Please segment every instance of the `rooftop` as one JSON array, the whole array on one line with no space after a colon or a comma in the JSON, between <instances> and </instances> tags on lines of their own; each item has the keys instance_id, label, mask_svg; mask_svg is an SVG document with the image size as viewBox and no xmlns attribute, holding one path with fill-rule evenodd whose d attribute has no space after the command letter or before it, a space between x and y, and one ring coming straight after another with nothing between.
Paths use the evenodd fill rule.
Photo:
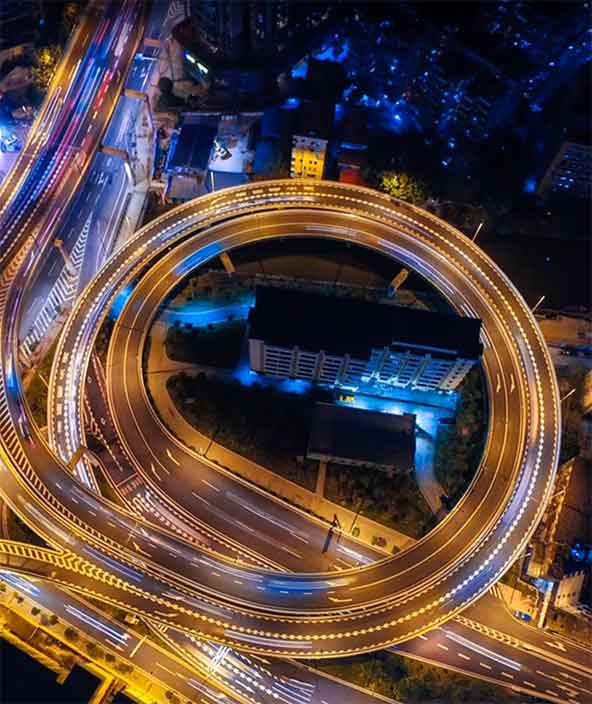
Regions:
<instances>
[{"instance_id":1,"label":"rooftop","mask_svg":"<svg viewBox=\"0 0 592 704\"><path fill-rule=\"evenodd\" d=\"M372 349L399 345L416 348L429 349L434 356L456 355L470 359L477 359L483 350L479 340L481 321L456 315L424 311L392 305L378 304L268 287L256 287L256 303L250 314L250 337L263 340L269 344L285 347L297 346L310 351L323 350L328 353L339 355L348 353L366 359Z\"/></svg>"},{"instance_id":2,"label":"rooftop","mask_svg":"<svg viewBox=\"0 0 592 704\"><path fill-rule=\"evenodd\" d=\"M406 471L413 467L415 448L415 416L411 414L397 415L323 403L317 403L313 410L307 455L319 455L393 467Z\"/></svg>"},{"instance_id":3,"label":"rooftop","mask_svg":"<svg viewBox=\"0 0 592 704\"><path fill-rule=\"evenodd\" d=\"M303 100L298 114L297 123L294 131L296 135L316 137L324 139L328 139L331 133L334 119L334 105L330 103Z\"/></svg>"},{"instance_id":4,"label":"rooftop","mask_svg":"<svg viewBox=\"0 0 592 704\"><path fill-rule=\"evenodd\" d=\"M187 123L182 126L172 152L168 159L167 170L205 170L208 164L211 148L217 133L217 119L214 124L197 123L197 124Z\"/></svg>"}]
</instances>

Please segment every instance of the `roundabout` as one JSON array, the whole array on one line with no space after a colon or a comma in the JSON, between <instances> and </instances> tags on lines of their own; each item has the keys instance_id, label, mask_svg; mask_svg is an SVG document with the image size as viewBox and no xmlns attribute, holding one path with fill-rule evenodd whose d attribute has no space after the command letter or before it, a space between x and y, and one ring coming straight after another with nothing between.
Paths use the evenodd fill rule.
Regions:
<instances>
[{"instance_id":1,"label":"roundabout","mask_svg":"<svg viewBox=\"0 0 592 704\"><path fill-rule=\"evenodd\" d=\"M552 489L559 451L560 411L554 371L537 322L518 292L499 268L466 236L430 214L370 190L333 183L290 180L259 183L211 194L179 207L147 225L116 253L80 297L61 334L51 378L50 448L27 414L27 432L22 431L25 406L16 376L15 325L20 303L19 288L28 276L26 257L6 278L1 310L4 351L1 400L12 429L3 438L3 461L12 478L1 485L12 506L61 553L72 556L72 574L55 571L50 578L142 614L168 626L253 652L296 657L336 657L378 649L416 636L448 620L483 594L518 558L541 517ZM172 482L212 471L198 454L173 438L153 411L144 387L142 357L146 335L163 299L189 271L235 247L278 237L324 237L360 245L389 256L428 279L460 314L482 319L483 364L489 392L490 425L482 463L468 491L448 517L420 541L395 556L365 566L336 573L281 573L232 563L210 549L192 546L92 493L67 466L84 441L82 413L84 383L93 343L102 321L116 300L119 312L112 335L108 363L109 401L124 445L153 486L148 465Z\"/></svg>"}]
</instances>

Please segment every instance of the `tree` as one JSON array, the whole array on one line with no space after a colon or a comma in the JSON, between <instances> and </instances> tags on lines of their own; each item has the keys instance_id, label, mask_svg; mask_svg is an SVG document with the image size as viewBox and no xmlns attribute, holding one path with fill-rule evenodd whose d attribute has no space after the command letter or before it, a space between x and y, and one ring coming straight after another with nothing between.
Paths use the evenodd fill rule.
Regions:
<instances>
[{"instance_id":1,"label":"tree","mask_svg":"<svg viewBox=\"0 0 592 704\"><path fill-rule=\"evenodd\" d=\"M37 86L43 90L48 88L62 54L62 48L58 45L49 45L40 49L35 52L35 65L32 70L34 81Z\"/></svg>"},{"instance_id":2,"label":"tree","mask_svg":"<svg viewBox=\"0 0 592 704\"><path fill-rule=\"evenodd\" d=\"M64 7L62 15L62 24L66 35L69 35L72 30L77 23L78 15L80 11L79 5L74 2L68 2Z\"/></svg>"},{"instance_id":3,"label":"tree","mask_svg":"<svg viewBox=\"0 0 592 704\"><path fill-rule=\"evenodd\" d=\"M72 642L76 642L79 638L79 635L75 628L69 627L67 627L64 632L66 639Z\"/></svg>"},{"instance_id":4,"label":"tree","mask_svg":"<svg viewBox=\"0 0 592 704\"><path fill-rule=\"evenodd\" d=\"M414 179L406 173L398 171L384 171L380 176L379 185L382 190L394 197L411 203L420 205L424 203L427 197L425 187L421 181Z\"/></svg>"},{"instance_id":5,"label":"tree","mask_svg":"<svg viewBox=\"0 0 592 704\"><path fill-rule=\"evenodd\" d=\"M31 609L31 613L34 617L35 616L39 615L41 611L37 606L33 606Z\"/></svg>"},{"instance_id":6,"label":"tree","mask_svg":"<svg viewBox=\"0 0 592 704\"><path fill-rule=\"evenodd\" d=\"M159 79L158 83L158 87L160 91L163 95L167 95L172 94L173 88L173 83L171 79L165 76L164 76Z\"/></svg>"}]
</instances>

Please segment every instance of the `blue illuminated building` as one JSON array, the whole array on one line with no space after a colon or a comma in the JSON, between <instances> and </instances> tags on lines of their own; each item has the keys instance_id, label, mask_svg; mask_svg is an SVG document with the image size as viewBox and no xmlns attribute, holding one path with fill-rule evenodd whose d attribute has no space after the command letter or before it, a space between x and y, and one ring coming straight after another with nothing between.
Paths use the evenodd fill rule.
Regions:
<instances>
[{"instance_id":1,"label":"blue illuminated building","mask_svg":"<svg viewBox=\"0 0 592 704\"><path fill-rule=\"evenodd\" d=\"M379 396L391 396L403 389L447 393L454 391L481 355L480 321L459 316L336 298L287 290L258 287L256 291L256 303L249 316L249 357L251 370L270 376L289 379L301 379L321 385Z\"/></svg>"}]
</instances>

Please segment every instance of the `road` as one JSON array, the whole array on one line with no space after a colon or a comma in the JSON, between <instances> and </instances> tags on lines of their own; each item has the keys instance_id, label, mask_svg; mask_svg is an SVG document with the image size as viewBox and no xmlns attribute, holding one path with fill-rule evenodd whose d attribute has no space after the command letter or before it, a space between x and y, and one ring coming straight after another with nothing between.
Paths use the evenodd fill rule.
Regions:
<instances>
[{"instance_id":1,"label":"road","mask_svg":"<svg viewBox=\"0 0 592 704\"><path fill-rule=\"evenodd\" d=\"M175 691L193 702L197 691L207 704L223 701L229 704L243 704L250 701L255 691L258 704L319 704L323 701L330 702L346 701L350 704L377 704L378 700L369 692L361 691L331 679L316 671L287 662L277 664L253 659L241 654L220 651L218 646L202 643L195 643L185 636L177 636L157 631L146 638L130 627L115 620L84 600L47 584L6 573L0 573L0 578L27 599L21 608L22 612L29 611L32 604L57 615L60 625L46 628L60 640L64 626L71 626L119 658L123 658L136 668L137 676L130 678L145 695L156 694L153 690L156 682ZM182 647L187 656L187 663L180 655Z\"/></svg>"},{"instance_id":2,"label":"road","mask_svg":"<svg viewBox=\"0 0 592 704\"><path fill-rule=\"evenodd\" d=\"M497 549L490 553L489 560L479 555L478 560L483 560L474 575L465 571L465 582L459 582L461 586L447 593L441 589L440 593L445 595L445 598L428 604L423 609L416 607L416 612L406 614L421 622L423 615L427 611L435 615L436 620L444 620L449 614L467 604L476 593L481 592L499 574L499 570L506 566L508 554L504 545L515 540L521 544L531 529L533 515L536 517L546 497L556 458L556 441L557 409L556 408L556 391L552 382L549 389L543 389L540 380L546 374L545 364L548 360L539 348L536 326L531 331L529 325L533 325L521 300L515 297L515 293L506 281L500 279L498 271L476 249L473 250L469 246L468 251L463 251L459 241L455 241L452 231L435 233L437 222L421 222L428 217L417 212L398 213L399 221L397 226L402 231L395 234L403 236L403 232L407 227L407 238L409 238L409 230L413 228L419 242L425 243L433 235L435 245L439 245L439 256L430 261L429 253L421 252L420 261L415 264L422 271L429 271L433 275L436 270L434 259L449 259L448 266L452 260L464 272L453 277L452 272L448 271L448 277L441 276L437 284L445 288L448 285L471 312L479 312L480 307L485 306L486 292L491 281L495 288L488 290L500 293L503 303L491 304L491 295L487 301L495 313L491 311L488 318L489 334L497 333L500 339L494 338L495 348L499 342L500 346L508 341L504 339L504 334L496 326L500 324L505 314L509 316L506 322L513 323L513 329L521 345L519 349L513 349L506 360L509 364L507 368L515 371L515 376L511 372L507 380L504 375L496 379L496 394L503 392L512 395L515 392L515 398L522 394L521 401L525 406L523 420L527 420L529 436L526 441L526 421L522 426L507 432L503 431L503 448L497 448L497 457L492 450L495 469L489 469L489 474L502 475L497 496L497 517L502 519L495 525L494 531L499 527ZM5 480L8 494L10 494L10 501L17 506L21 515L29 514L27 520L41 529L40 532L53 541L54 544L71 546L77 552L85 552L84 541L94 542L100 549L86 552L95 555L91 560L95 564L102 559L105 565L105 558L95 557L106 550L106 546L110 543L105 534L97 536L96 529L94 530L80 518L83 515L87 521L94 522L89 517L98 513L94 509L100 505L93 503L94 499L85 495L83 490L71 483L71 478L47 451L41 442L36 429L25 413L19 397L18 380L16 376L16 364L11 352L7 354L3 362L3 393L9 403L3 405L3 411L8 411L14 423L12 431L6 433L6 456L13 462L9 469L18 471L13 476L19 475L30 495L37 493L35 507L26 498L14 493L17 483ZM53 115L46 115L47 122L45 123L53 128L57 126L57 133L63 136L55 139L47 139L39 149L46 149L43 158L34 161L35 179L31 179L31 186L28 188L18 189L18 193L13 197L9 195L3 203L8 204L6 211L10 217L5 216L2 237L8 231L14 237L5 252L11 268L6 270L8 274L4 282L2 306L3 333L6 331L9 333L2 341L14 340L15 318L17 317L24 287L19 289L17 284L22 285L32 267L22 251L15 252L15 256L9 259L9 250L17 250L28 242L27 236L32 237L27 230L31 222L41 223L41 226L37 225L32 236L38 240L39 247L48 241L62 212L56 212L55 208L43 213L43 206L56 201L57 183L66 183L68 186L76 185L80 179L86 157L84 140L78 146L77 140L80 130L86 125L83 118L78 121L75 119L66 126L64 121L53 121ZM358 600L355 606L367 612L363 617L356 614L356 619L360 622L372 609L376 612L371 615L381 619L384 617L378 617L377 604L371 604L373 598L380 598L385 611L391 609L396 592L391 591L391 585L399 577L386 572L387 569L392 570L395 562L403 563L411 558L404 554L392 561L392 564L358 570L351 579L365 579L372 570L386 570L375 575L384 574L379 578L385 580L382 584L389 584L387 598L383 598L384 588L374 590L377 596ZM344 226L341 216L350 205L340 211L339 206L334 205L341 198L342 200L361 201L351 195L351 189L335 194L332 203L330 197L321 205L332 211L327 221L321 217L317 223L313 220L304 226L318 229L320 227L335 234L335 228L341 228L341 235L357 236L357 230L352 232L351 227ZM327 607L326 594L313 594L311 599L300 599L308 594L303 590L308 588L316 589L320 584L323 588L321 591L328 592L328 587L345 588L343 591L363 590L371 587L361 582L348 582L347 584L333 584L330 577L318 578L305 577L307 586L305 588L299 587L295 591L301 593L297 598L299 612L310 608L308 603L305 603L303 610L301 602L324 602L324 607ZM367 229L365 233L368 242L373 241L373 246L387 250L394 248L398 255L404 258L405 253L412 258L417 257L417 253L410 254L411 248L409 252L398 251L392 231L383 237L377 237L376 232L382 229L388 230L383 224L377 224L384 219L378 213L380 211L380 202L377 207L375 202L375 213L365 213L362 222L364 219L373 221L372 227ZM271 207L278 207L283 198L293 199L292 208L297 200L309 206L315 194L305 190L299 195L289 194L294 182L290 186L285 186L284 195L276 195L271 186L267 195L267 200L259 198L259 194L254 189L250 196L253 202L260 200L259 209L264 210L268 207L268 203L273 202ZM510 444L510 435L514 451L518 447L525 446L527 453L538 451L540 457L532 459L527 455L523 467L513 463L511 467L503 467L501 450L504 450ZM366 626L366 632L360 631L339 634L329 633L326 637L338 638L346 641L354 637L361 640L372 640L369 634L401 624L401 617L399 616L399 623L383 623L379 625ZM257 649L266 650L262 641L268 641L267 647L273 638L269 636L249 635L248 638L238 634L244 633L239 626L236 631L224 632L224 639L235 639L244 642L257 643ZM118 544L121 549L129 541L130 531L135 529L125 516L121 520L115 511L111 517L116 524L119 522L125 533L127 532L127 539L124 544L116 542L123 537L120 529L116 529L112 543ZM78 536L67 540L59 532L59 525L71 527L78 522L84 525ZM475 552L466 561L469 562L483 548L479 543L480 540L484 543L488 541L483 539L484 534L475 537L467 544ZM337 612L334 609L326 612L331 614L330 618L336 622L353 620L353 613L346 614ZM151 564L153 557L150 554L145 568L154 577L153 588L157 590L156 583L164 578L162 573L156 574ZM54 511L50 521L43 517L43 511L50 513L46 506L41 506L40 496L43 495ZM503 488L508 492L511 487L517 490L518 498L514 496L514 505L509 500L506 507ZM97 101L108 91L107 83L104 79L94 85L98 88ZM66 164L73 148L79 154L70 161L77 161L77 166L68 173ZM475 590L472 594L464 594L464 600L449 598L451 593L453 596L469 584L471 589L465 591ZM140 544L135 551L145 549L149 545L142 539L149 537L143 534L144 530L148 533L154 529L140 529L138 542L145 546L142 548ZM121 566L115 559L109 565L114 574L126 574L121 570ZM299 641L304 648L304 639L298 635L289 636L283 641L286 648L286 640ZM531 511L530 517L522 521L522 516L529 511L519 509L525 496L525 506ZM510 404L507 399L498 399L502 414ZM45 482L53 490L50 499L39 482ZM541 439L544 434L541 430L547 427L551 440L546 443ZM87 131L92 135L99 134L101 128L90 125ZM278 597L273 599L272 614L283 601ZM266 584L269 587L281 586L271 580L278 580L278 577L266 577L269 580ZM232 581L235 581L234 576L239 576L225 568L223 562L217 563L221 570L233 575ZM153 533L148 543L159 545L157 533ZM244 596L244 592L249 590L241 590L228 594L228 597ZM449 602L440 614L435 613L438 608L438 603ZM231 212L233 204L230 200L227 205L218 203L217 208L227 207ZM290 589L294 590L296 582L290 577L287 582ZM437 586L424 587L424 595L429 591L436 591ZM84 93L80 93L75 103L84 102ZM48 481L50 471L58 469L53 479ZM158 561L164 567L163 554L158 555ZM324 639L322 634L315 633L314 640ZM269 606L266 600L261 605L258 601L252 602L258 606ZM120 550L124 557L131 552L127 549ZM321 647L318 650L319 654L330 654ZM281 642L277 635L272 636L275 638L274 646ZM167 574L164 581L178 578ZM529 390L534 391L536 398L533 403L532 395L529 395ZM359 226L362 233L367 223L363 222ZM202 250L198 256L207 258L208 255ZM543 462L545 471L538 471L540 463ZM177 230L167 235L173 238L177 235ZM173 549L174 545L170 544L162 549ZM331 222L333 216L335 222L340 221L340 224L334 225ZM173 222L173 229L179 226L179 222ZM446 251L447 245L452 245L452 251ZM247 570L239 573L241 576L248 575ZM14 204L20 197L19 209ZM54 101L53 106L59 105L59 98ZM82 502L86 508L76 509ZM91 93L93 84L92 81L88 84ZM255 219L261 219L261 214L255 214ZM161 223L161 227L166 231L166 223ZM414 557L417 562L417 552L424 547L418 548ZM91 122L97 118L97 113L94 113ZM217 240L212 238L211 245L215 245ZM28 464L33 457L35 460L33 465ZM212 253L216 253L216 247L211 247ZM494 525L494 516L492 514L491 525ZM449 574L453 569L447 564ZM318 624L318 621L313 620L307 622ZM23 219L19 223L17 217L22 216ZM532 506L538 506L539 510L533 510ZM93 103L100 108L101 102ZM65 489L60 486L60 482L66 485ZM470 275L465 277L467 267ZM79 69L74 65L74 74ZM389 218L396 219L391 212ZM470 290L472 285L478 292ZM452 542L449 532L447 540ZM198 608L204 609L205 602ZM447 575L441 575L444 582ZM56 115L61 110L56 107ZM447 546L451 551L456 560L453 550ZM446 242L447 236L452 242ZM503 310L505 304L509 310ZM349 574L343 576L349 580ZM362 644L362 650L368 646ZM417 251L422 251L418 244ZM91 323L96 324L96 317ZM440 536L443 541L447 536ZM297 222L298 228L303 224ZM281 211L275 214L280 217ZM506 514L500 512L507 509ZM456 534L452 532L452 537L456 537ZM355 607L347 607L349 611ZM323 578L326 583L321 585ZM367 199L370 200L370 196L366 194ZM235 212L240 212L240 206ZM297 579L302 579L301 576L296 576ZM470 584L472 581L480 584ZM78 367L79 372L84 368ZM447 530L453 531L446 525ZM73 135L75 140L70 141ZM318 198L319 205L322 199ZM403 219L408 221L402 224ZM426 627L420 625L419 629ZM500 460L498 465L495 460ZM516 538L511 534L516 533ZM537 477L543 477L537 481ZM498 554L506 552L498 557ZM411 573L412 567L408 568ZM240 201L241 196L236 199ZM80 348L79 344L74 346ZM384 244L390 241L389 245ZM129 569L128 569L128 578L129 578Z\"/></svg>"},{"instance_id":3,"label":"road","mask_svg":"<svg viewBox=\"0 0 592 704\"><path fill-rule=\"evenodd\" d=\"M181 208L150 225L111 260L112 270L98 276L67 326L61 349L70 355L66 399L78 397L70 392L85 366L89 342L106 302L115 290L111 271L126 273L158 251L180 234L185 234L207 216L223 218L225 228L237 228L237 218L230 220L229 213L243 211L241 199L260 209L250 224L278 217L276 227L286 230L285 219L317 199L331 212L323 215L323 224L296 222L300 234L305 226L317 234L320 227L333 233L346 222L349 237L353 214L337 212L349 198L351 208L365 206L369 214L355 223L370 243L392 253L398 239L414 242L423 259L411 252L408 263L433 276L422 240L433 236L440 250L448 238L454 238L452 252L459 251L463 261L471 261L487 287L492 280L503 305L489 309L486 295L467 286L459 261L447 269L445 257L438 252L439 286L448 286L456 301L484 319L486 334L496 339L486 350L487 363L501 369L499 379L494 375L496 410L486 460L472 497L478 507L487 495L491 513L477 515L464 503L424 541L385 563L342 575L339 580L326 581L321 577L284 576L281 580L243 571L224 580L224 600L243 605L228 628L211 624L208 633L240 647L279 652L329 654L322 641L330 635L353 648L328 649L334 652L349 652L384 645L392 639L403 639L455 614L495 580L536 522L552 480L556 457L557 413L555 384L544 344L530 313L513 288L478 249L438 221L401 205L395 206L377 194L330 184L312 186L293 181L272 186L229 190ZM243 634L236 627L249 622L251 630L268 632L257 625L271 609L289 610L307 621L306 609L320 608L331 617L330 624L349 619L356 609L356 631L340 632L316 619L310 637L285 622L275 635ZM99 511L95 497L85 497L85 508L71 501L72 493L55 486L56 471L50 471L50 462L35 462L53 495L59 495L60 510L71 530L88 539L88 510ZM179 583L168 547L154 548L164 537L144 527L148 535L133 541L137 548L117 550L117 559L137 560L133 550L141 551L146 573L155 576L156 561L167 570L166 583ZM110 541L124 547L136 522L111 510L113 520L101 527L103 550ZM229 571L217 561L209 572L194 568L189 560L184 581L196 579L221 603L222 594L217 570ZM212 230L201 235L202 250L193 253L184 266L196 266L200 261L221 251ZM229 245L255 237L243 221L237 236L225 233ZM56 418L69 435L76 415L56 410ZM513 328L524 344L520 351L508 343L504 327ZM394 602L396 593L410 597L402 611L419 624L413 627ZM395 228L378 222L385 209L400 221ZM462 570L454 569L459 557L452 545L457 541L462 543L460 554L466 557ZM346 599L348 614L339 613L329 598ZM504 419L512 393L515 422L507 425ZM289 200L291 211L263 212L284 205ZM85 329L78 327L77 314L84 309ZM526 448L525 463L514 461L524 454L518 448ZM493 543L488 559L480 556ZM295 651L291 641L305 643ZM549 384L541 384L542 375L548 375ZM429 565L430 557L438 561L437 567ZM504 325L500 327L498 316L505 316ZM413 238L409 234L409 219L413 226ZM530 384L537 390L535 395L529 393ZM190 615L184 623L191 629ZM439 554L445 546L447 558ZM423 608L413 608L423 600ZM327 193L315 194L321 187Z\"/></svg>"},{"instance_id":4,"label":"road","mask_svg":"<svg viewBox=\"0 0 592 704\"><path fill-rule=\"evenodd\" d=\"M586 685L592 674L592 661L589 651L562 638L558 638L515 619L499 598L487 594L463 613L462 617L452 620L443 626L393 648L395 652L427 661L435 665L448 667L467 675L472 675L502 686L518 688L522 691L554 701L564 701L552 684L564 692L569 690L577 693L573 701L585 702L591 693ZM165 516L172 516L173 508L161 509L156 495L146 488L146 481L138 482L138 473L128 465L130 461L124 449L119 447L120 465L127 466L129 473L122 481L119 467L113 467L110 473L115 483L123 481L124 498L154 522L170 523ZM239 543L247 525L249 532L260 523L259 512L251 517L242 515L240 521L234 517L240 508L235 502L236 481L223 475L218 477L215 485L220 491L212 496L218 498L217 505L233 507L226 514L229 520L224 529L225 535ZM120 442L112 425L103 382L96 379L97 365L95 359L85 391L89 413L105 419L104 431L110 447L114 448ZM309 515L287 507L282 521L301 534L310 535L307 525L313 521ZM360 554L359 545L344 533L338 541L343 555ZM188 513L172 519L177 531L191 531ZM289 553L270 554L268 549L268 554L287 566ZM381 558L379 552L366 547L367 560ZM323 534L319 542L315 542L313 556L321 554ZM150 501L141 500L145 492L150 492ZM200 504L195 508L200 519L203 515ZM227 493L221 488L229 482L231 490ZM241 554L241 559L248 561L251 556ZM310 567L307 561L299 568ZM191 476L185 478L190 485ZM125 489L131 487L129 495Z\"/></svg>"}]
</instances>

